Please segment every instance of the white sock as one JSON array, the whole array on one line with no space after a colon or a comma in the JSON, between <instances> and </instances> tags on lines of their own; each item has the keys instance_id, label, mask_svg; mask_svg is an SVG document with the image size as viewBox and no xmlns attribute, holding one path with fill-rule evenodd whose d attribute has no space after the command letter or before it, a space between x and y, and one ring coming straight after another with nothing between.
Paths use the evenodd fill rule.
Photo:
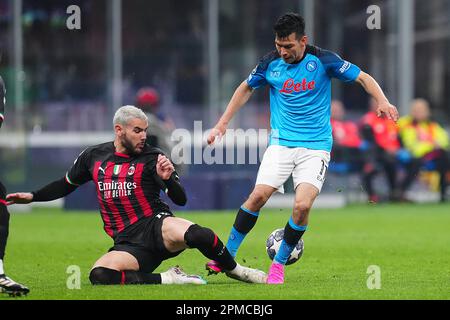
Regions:
<instances>
[{"instance_id":1,"label":"white sock","mask_svg":"<svg viewBox=\"0 0 450 320\"><path fill-rule=\"evenodd\" d=\"M3 261L4 260L0 259L0 275L4 274Z\"/></svg>"}]
</instances>

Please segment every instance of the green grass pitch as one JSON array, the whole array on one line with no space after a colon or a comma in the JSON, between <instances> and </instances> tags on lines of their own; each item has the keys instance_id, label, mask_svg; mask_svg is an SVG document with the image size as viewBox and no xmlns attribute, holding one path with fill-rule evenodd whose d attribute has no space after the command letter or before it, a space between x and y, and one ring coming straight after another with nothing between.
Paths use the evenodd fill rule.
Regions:
<instances>
[{"instance_id":1,"label":"green grass pitch","mask_svg":"<svg viewBox=\"0 0 450 320\"><path fill-rule=\"evenodd\" d=\"M57 209L35 209L29 213L12 213L10 235L5 264L6 271L13 278L30 286L31 293L22 299L166 299L180 300L189 299L243 299L247 300L300 299L450 299L450 205L358 205L340 209L312 210L309 229L304 235L305 251L300 261L286 268L286 283L281 286L257 285L241 283L222 275L207 277L203 266L207 260L197 250L187 250L179 256L163 263L156 271L165 271L168 267L179 264L186 272L203 275L209 283L205 286L186 285L178 286L151 285L145 286L91 286L88 277L91 266L112 245L112 241L103 231L99 213L85 212L63 212ZM263 210L256 226L239 251L237 259L239 263L267 271L270 261L265 252L265 240L272 230L285 226L291 210ZM225 241L236 214L232 212L203 212L177 213L177 215L211 228ZM67 268L72 265L79 266L81 271L81 289L67 289ZM379 266L381 273L381 289L368 290L367 283L369 276L368 267L372 265ZM3 294L0 299L12 299Z\"/></svg>"}]
</instances>

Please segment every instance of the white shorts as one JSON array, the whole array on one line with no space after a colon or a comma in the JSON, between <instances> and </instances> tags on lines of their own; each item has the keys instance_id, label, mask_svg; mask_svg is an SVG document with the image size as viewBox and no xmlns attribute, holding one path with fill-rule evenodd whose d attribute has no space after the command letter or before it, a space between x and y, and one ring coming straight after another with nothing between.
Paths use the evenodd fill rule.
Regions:
<instances>
[{"instance_id":1,"label":"white shorts","mask_svg":"<svg viewBox=\"0 0 450 320\"><path fill-rule=\"evenodd\" d=\"M291 148L278 145L270 145L265 152L263 159L259 168L256 185L260 184L269 185L279 190L277 192L284 193L283 186L292 173L294 185L294 190L301 183L307 183L311 184L321 191L330 159L330 153L322 150L315 150L298 147Z\"/></svg>"}]
</instances>

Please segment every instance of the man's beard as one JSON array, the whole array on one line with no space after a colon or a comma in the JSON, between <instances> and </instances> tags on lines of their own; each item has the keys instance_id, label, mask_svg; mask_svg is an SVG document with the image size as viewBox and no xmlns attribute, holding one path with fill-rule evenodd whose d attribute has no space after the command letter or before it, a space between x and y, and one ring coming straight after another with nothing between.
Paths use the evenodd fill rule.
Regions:
<instances>
[{"instance_id":1,"label":"man's beard","mask_svg":"<svg viewBox=\"0 0 450 320\"><path fill-rule=\"evenodd\" d=\"M296 62L296 60L297 60L295 55L293 55L289 57L285 60L286 59L283 59L285 63L292 64Z\"/></svg>"},{"instance_id":2,"label":"man's beard","mask_svg":"<svg viewBox=\"0 0 450 320\"><path fill-rule=\"evenodd\" d=\"M124 136L121 141L122 145L127 151L128 154L131 155L137 155L141 153L142 153L142 149L139 149L135 146L134 146L130 140L128 140L126 136Z\"/></svg>"}]
</instances>

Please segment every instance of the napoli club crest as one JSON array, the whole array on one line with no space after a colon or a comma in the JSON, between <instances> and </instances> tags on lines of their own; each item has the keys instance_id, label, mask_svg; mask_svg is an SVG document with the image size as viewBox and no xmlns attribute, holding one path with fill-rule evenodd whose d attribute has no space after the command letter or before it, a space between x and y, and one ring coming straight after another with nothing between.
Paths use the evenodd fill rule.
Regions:
<instances>
[{"instance_id":1,"label":"napoli club crest","mask_svg":"<svg viewBox=\"0 0 450 320\"><path fill-rule=\"evenodd\" d=\"M306 69L310 72L312 72L316 70L317 68L317 63L314 61L309 61L306 65Z\"/></svg>"}]
</instances>

